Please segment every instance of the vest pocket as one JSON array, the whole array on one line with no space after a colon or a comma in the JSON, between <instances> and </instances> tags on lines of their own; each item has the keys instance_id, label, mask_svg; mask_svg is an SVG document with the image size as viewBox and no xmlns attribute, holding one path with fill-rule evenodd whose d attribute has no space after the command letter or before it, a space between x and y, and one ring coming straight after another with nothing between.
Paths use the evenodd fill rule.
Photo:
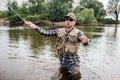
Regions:
<instances>
[{"instance_id":1,"label":"vest pocket","mask_svg":"<svg viewBox=\"0 0 120 80\"><path fill-rule=\"evenodd\" d=\"M71 46L66 46L65 51L65 53L70 54L76 54L78 49L78 48L74 46L75 47Z\"/></svg>"},{"instance_id":2,"label":"vest pocket","mask_svg":"<svg viewBox=\"0 0 120 80\"><path fill-rule=\"evenodd\" d=\"M63 47L64 43L62 42L64 42L64 38L62 37L57 37L57 42L55 46L56 49L58 54L63 54Z\"/></svg>"},{"instance_id":3,"label":"vest pocket","mask_svg":"<svg viewBox=\"0 0 120 80\"><path fill-rule=\"evenodd\" d=\"M75 43L76 41L76 37L71 35L69 35L69 40L71 43Z\"/></svg>"}]
</instances>

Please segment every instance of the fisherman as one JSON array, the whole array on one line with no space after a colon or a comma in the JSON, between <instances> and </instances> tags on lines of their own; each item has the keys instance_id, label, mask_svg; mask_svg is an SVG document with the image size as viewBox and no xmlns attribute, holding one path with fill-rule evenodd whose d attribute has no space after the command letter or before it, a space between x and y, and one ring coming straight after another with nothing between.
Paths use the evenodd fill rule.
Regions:
<instances>
[{"instance_id":1,"label":"fisherman","mask_svg":"<svg viewBox=\"0 0 120 80\"><path fill-rule=\"evenodd\" d=\"M76 24L76 17L74 13L71 12L69 13L65 16L65 20L66 26L65 28L60 28L53 30L46 30L42 28L37 26L31 22L29 21L23 21L25 22L25 26L29 27L33 29L39 33L46 36L56 36L57 38L56 43L56 47L55 45L58 54L61 56L59 58L60 62L60 66L62 70L66 70L70 75L71 76L68 76L67 80L80 80L78 79L77 79L76 75L79 73L80 63L80 58L78 54L79 45L81 45L78 43L82 42L83 45L87 46L89 43L87 38L83 33L83 32L73 26ZM62 80L61 78L60 80Z\"/></svg>"}]
</instances>

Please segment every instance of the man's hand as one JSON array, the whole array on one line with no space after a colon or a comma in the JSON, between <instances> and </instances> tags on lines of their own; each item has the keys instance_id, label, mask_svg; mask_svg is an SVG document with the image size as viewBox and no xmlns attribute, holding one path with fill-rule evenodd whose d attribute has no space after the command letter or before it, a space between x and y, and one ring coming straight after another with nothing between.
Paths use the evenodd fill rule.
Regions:
<instances>
[{"instance_id":1,"label":"man's hand","mask_svg":"<svg viewBox=\"0 0 120 80\"><path fill-rule=\"evenodd\" d=\"M33 29L35 29L37 26L31 22L29 21L24 21L24 25L25 27L29 27Z\"/></svg>"},{"instance_id":2,"label":"man's hand","mask_svg":"<svg viewBox=\"0 0 120 80\"><path fill-rule=\"evenodd\" d=\"M89 45L89 41L86 36L82 36L78 39L80 39L84 46L85 46Z\"/></svg>"},{"instance_id":3,"label":"man's hand","mask_svg":"<svg viewBox=\"0 0 120 80\"><path fill-rule=\"evenodd\" d=\"M88 40L86 36L82 36L79 38L83 44L88 42L86 41Z\"/></svg>"}]
</instances>

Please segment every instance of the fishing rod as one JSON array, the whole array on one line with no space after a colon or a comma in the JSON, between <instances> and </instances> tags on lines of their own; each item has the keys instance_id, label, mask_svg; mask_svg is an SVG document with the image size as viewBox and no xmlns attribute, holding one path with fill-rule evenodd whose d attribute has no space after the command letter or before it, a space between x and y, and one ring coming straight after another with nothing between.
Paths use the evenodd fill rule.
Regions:
<instances>
[{"instance_id":1,"label":"fishing rod","mask_svg":"<svg viewBox=\"0 0 120 80\"><path fill-rule=\"evenodd\" d=\"M25 20L21 15L16 12L13 8L8 5L8 7L20 18L24 23ZM24 29L30 29L30 27L23 26Z\"/></svg>"},{"instance_id":2,"label":"fishing rod","mask_svg":"<svg viewBox=\"0 0 120 80\"><path fill-rule=\"evenodd\" d=\"M16 12L12 7L8 6L19 18L23 21L25 21L21 16L21 15Z\"/></svg>"}]
</instances>

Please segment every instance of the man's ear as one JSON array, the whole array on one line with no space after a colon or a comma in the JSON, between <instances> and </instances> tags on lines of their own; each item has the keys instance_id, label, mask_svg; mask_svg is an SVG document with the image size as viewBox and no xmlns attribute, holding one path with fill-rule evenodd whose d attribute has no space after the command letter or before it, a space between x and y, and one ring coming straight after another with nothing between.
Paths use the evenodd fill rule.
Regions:
<instances>
[{"instance_id":1,"label":"man's ear","mask_svg":"<svg viewBox=\"0 0 120 80\"><path fill-rule=\"evenodd\" d=\"M74 21L74 25L75 25L77 21L75 19Z\"/></svg>"}]
</instances>

